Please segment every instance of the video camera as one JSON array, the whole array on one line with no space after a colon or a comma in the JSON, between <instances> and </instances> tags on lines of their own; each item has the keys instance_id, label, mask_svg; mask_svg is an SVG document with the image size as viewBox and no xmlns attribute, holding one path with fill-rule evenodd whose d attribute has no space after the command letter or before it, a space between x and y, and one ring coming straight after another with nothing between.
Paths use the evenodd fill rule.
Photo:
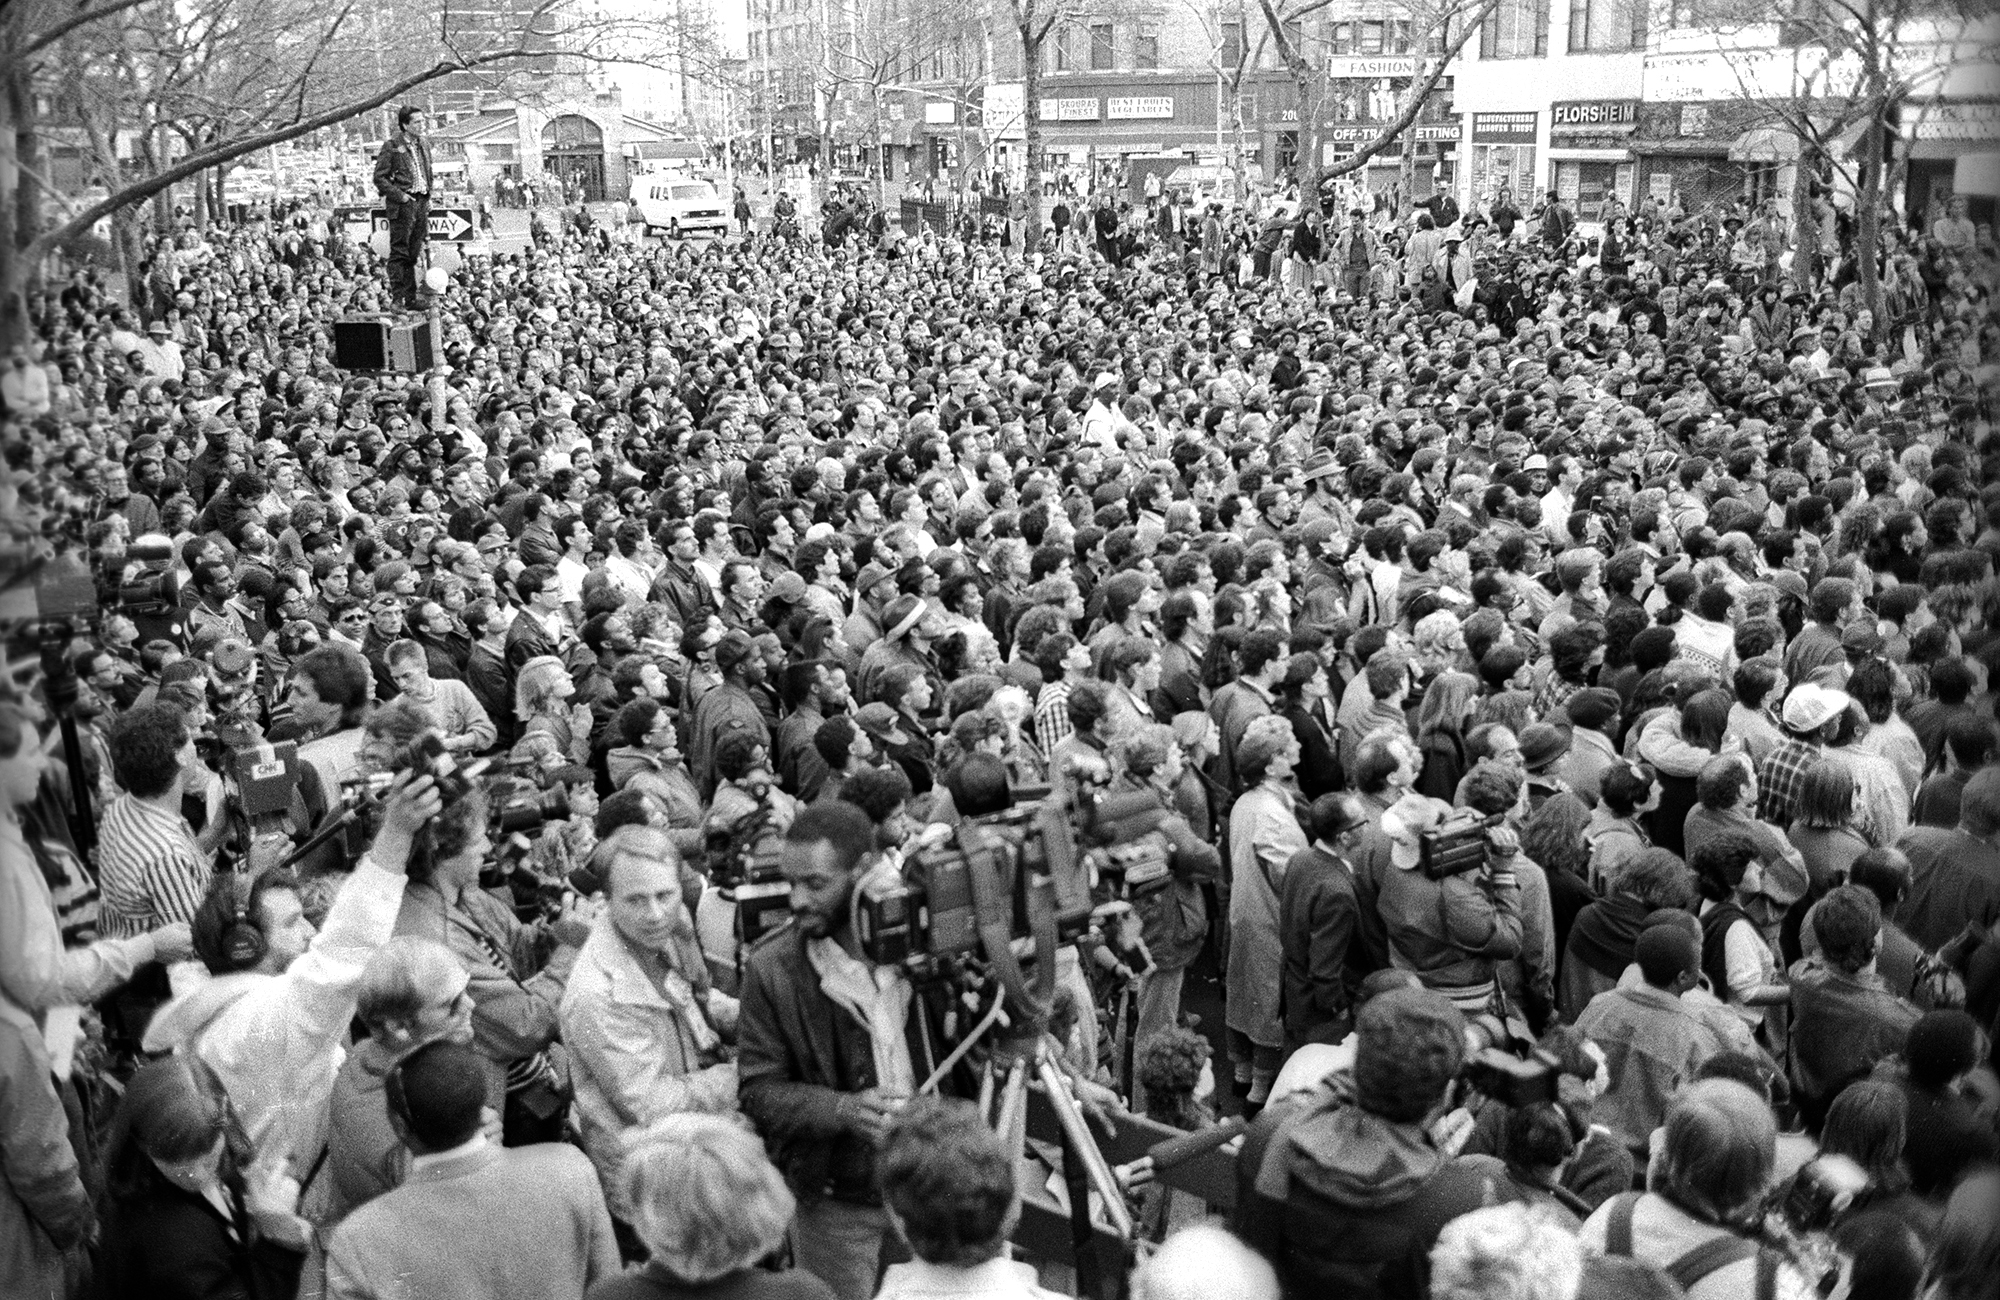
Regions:
<instances>
[{"instance_id":1,"label":"video camera","mask_svg":"<svg viewBox=\"0 0 2000 1300\"><path fill-rule=\"evenodd\" d=\"M131 618L139 630L141 642L162 638L181 646L186 626L180 606L181 583L174 570L175 552L170 537L156 533L139 536L129 544L124 561L128 569L137 568L123 575L107 603L110 608Z\"/></svg>"},{"instance_id":2,"label":"video camera","mask_svg":"<svg viewBox=\"0 0 2000 1300\"><path fill-rule=\"evenodd\" d=\"M340 782L338 804L358 833L350 837L350 846L357 853L373 835L382 799L402 771L431 777L447 806L480 791L486 796L494 839L503 844L518 836L530 836L550 821L567 818L571 812L566 792L560 788L542 791L533 780L520 774L508 760L463 760L445 748L439 733L428 730L391 752L385 770L350 776ZM428 825L419 836L418 851L428 850L433 832Z\"/></svg>"},{"instance_id":3,"label":"video camera","mask_svg":"<svg viewBox=\"0 0 2000 1300\"><path fill-rule=\"evenodd\" d=\"M863 951L874 964L936 969L937 962L992 954L989 936L1004 936L1003 944L1034 934L1038 922L1051 923L1057 943L1072 941L1087 930L1092 904L1074 833L1062 811L1045 800L966 820L947 843L913 853L900 879L868 882L857 892L856 931Z\"/></svg>"},{"instance_id":4,"label":"video camera","mask_svg":"<svg viewBox=\"0 0 2000 1300\"><path fill-rule=\"evenodd\" d=\"M1462 1066L1460 1076L1469 1086L1487 1098L1515 1108L1557 1101L1561 1064L1554 1055L1539 1049L1531 1049L1522 1055L1500 1048L1488 1047L1471 1054Z\"/></svg>"},{"instance_id":5,"label":"video camera","mask_svg":"<svg viewBox=\"0 0 2000 1300\"><path fill-rule=\"evenodd\" d=\"M1428 879L1441 880L1485 868L1492 861L1489 831L1503 820L1504 814L1485 816L1465 810L1458 810L1419 834L1419 868Z\"/></svg>"},{"instance_id":6,"label":"video camera","mask_svg":"<svg viewBox=\"0 0 2000 1300\"><path fill-rule=\"evenodd\" d=\"M731 825L712 828L706 836L704 860L710 878L724 899L734 904L736 939L745 950L784 924L789 917L790 887L781 870L782 834L773 815L769 799Z\"/></svg>"},{"instance_id":7,"label":"video camera","mask_svg":"<svg viewBox=\"0 0 2000 1300\"><path fill-rule=\"evenodd\" d=\"M1163 890L1171 881L1174 848L1161 827L1169 813L1147 792L1109 795L1080 780L1071 812L1047 797L965 820L947 842L913 852L899 880L867 880L857 893L856 930L863 950L875 964L903 964L919 975L935 974L967 958L982 958L1000 965L1007 983L1016 943L1033 940L1038 957L1087 933L1101 890L1127 901Z\"/></svg>"}]
</instances>

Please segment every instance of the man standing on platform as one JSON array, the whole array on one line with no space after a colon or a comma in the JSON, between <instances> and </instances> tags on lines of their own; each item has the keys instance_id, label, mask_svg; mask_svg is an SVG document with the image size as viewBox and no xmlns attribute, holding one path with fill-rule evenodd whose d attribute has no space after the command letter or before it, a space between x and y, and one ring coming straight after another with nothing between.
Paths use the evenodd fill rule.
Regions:
<instances>
[{"instance_id":1,"label":"man standing on platform","mask_svg":"<svg viewBox=\"0 0 2000 1300\"><path fill-rule=\"evenodd\" d=\"M424 133L427 123L423 108L406 104L397 111L398 129L389 137L378 156L373 181L385 204L389 226L388 276L390 293L398 306L413 311L417 305L416 265L427 236L429 198L432 191L433 165Z\"/></svg>"}]
</instances>

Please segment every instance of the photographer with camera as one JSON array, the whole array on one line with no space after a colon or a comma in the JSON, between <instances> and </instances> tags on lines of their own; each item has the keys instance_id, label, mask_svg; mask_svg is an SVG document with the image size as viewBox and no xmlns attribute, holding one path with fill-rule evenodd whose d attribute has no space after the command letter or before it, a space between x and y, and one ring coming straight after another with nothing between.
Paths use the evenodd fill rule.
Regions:
<instances>
[{"instance_id":1,"label":"photographer with camera","mask_svg":"<svg viewBox=\"0 0 2000 1300\"><path fill-rule=\"evenodd\" d=\"M792 921L753 950L744 972L737 1067L740 1106L761 1133L799 1201L796 1254L800 1265L827 1283L841 1300L870 1300L879 1270L888 1223L875 1181L876 1148L895 1113L936 1066L932 1046L945 1044L943 990L916 990L900 967L875 967L864 958L853 923L855 892L862 879L882 863L876 828L857 806L833 800L804 809L785 834L780 865L790 888Z\"/></svg>"},{"instance_id":2,"label":"photographer with camera","mask_svg":"<svg viewBox=\"0 0 2000 1300\"><path fill-rule=\"evenodd\" d=\"M193 921L194 950L214 976L171 1000L148 1024L143 1045L149 1054L174 1050L195 1054L220 1079L254 1149L256 1164L273 1180L289 1179L311 1188L325 1149L328 1107L361 979L371 956L393 935L414 844L445 803L432 777L412 774L398 778L386 797L381 829L338 890L319 929L304 915L298 879L284 870L215 878Z\"/></svg>"},{"instance_id":3,"label":"photographer with camera","mask_svg":"<svg viewBox=\"0 0 2000 1300\"><path fill-rule=\"evenodd\" d=\"M502 1112L506 1145L553 1140L560 1134L569 1098L569 1083L559 1038L558 1008L569 970L591 927L588 907L572 897L555 917L524 925L508 905L480 886L481 869L491 852L488 793L459 779L462 788L440 814L412 855L407 888L394 932L445 943L469 974L475 1048L488 1063L488 1101Z\"/></svg>"},{"instance_id":4,"label":"photographer with camera","mask_svg":"<svg viewBox=\"0 0 2000 1300\"><path fill-rule=\"evenodd\" d=\"M1448 1112L1467 1049L1465 1018L1441 994L1421 987L1398 987L1372 997L1356 1015L1353 1074L1331 1076L1322 1086L1280 1098L1251 1124L1236 1162L1238 1194L1230 1226L1276 1266L1286 1300L1405 1298L1421 1296L1423 1261L1446 1222L1499 1198L1493 1179L1440 1142L1435 1125Z\"/></svg>"}]
</instances>

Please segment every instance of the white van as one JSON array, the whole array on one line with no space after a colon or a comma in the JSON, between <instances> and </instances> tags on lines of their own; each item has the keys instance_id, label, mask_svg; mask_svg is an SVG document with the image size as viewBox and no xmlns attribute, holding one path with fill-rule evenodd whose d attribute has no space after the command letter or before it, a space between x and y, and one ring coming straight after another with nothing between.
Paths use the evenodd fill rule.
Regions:
<instances>
[{"instance_id":1,"label":"white van","mask_svg":"<svg viewBox=\"0 0 2000 1300\"><path fill-rule=\"evenodd\" d=\"M647 233L662 229L672 239L695 233L727 234L730 223L729 207L712 183L694 178L657 173L635 177L632 183L632 200L637 220L643 223Z\"/></svg>"}]
</instances>

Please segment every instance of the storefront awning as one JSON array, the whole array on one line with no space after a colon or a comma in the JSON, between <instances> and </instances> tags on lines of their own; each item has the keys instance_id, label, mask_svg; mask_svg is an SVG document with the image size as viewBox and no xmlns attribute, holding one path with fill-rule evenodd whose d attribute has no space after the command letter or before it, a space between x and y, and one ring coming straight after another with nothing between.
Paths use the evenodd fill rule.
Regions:
<instances>
[{"instance_id":1,"label":"storefront awning","mask_svg":"<svg viewBox=\"0 0 2000 1300\"><path fill-rule=\"evenodd\" d=\"M1770 127L1750 129L1737 136L1727 149L1730 161L1750 163L1771 163L1792 161L1798 155L1798 139L1793 133Z\"/></svg>"},{"instance_id":2,"label":"storefront awning","mask_svg":"<svg viewBox=\"0 0 2000 1300\"><path fill-rule=\"evenodd\" d=\"M1723 157L1729 153L1730 145L1727 141L1696 138L1676 138L1672 139L1650 139L1634 140L1634 152L1646 156Z\"/></svg>"},{"instance_id":3,"label":"storefront awning","mask_svg":"<svg viewBox=\"0 0 2000 1300\"><path fill-rule=\"evenodd\" d=\"M2000 153L1962 154L1955 161L1953 185L1954 192L1960 194L2000 197Z\"/></svg>"},{"instance_id":4,"label":"storefront awning","mask_svg":"<svg viewBox=\"0 0 2000 1300\"><path fill-rule=\"evenodd\" d=\"M1628 163L1634 161L1634 155L1630 150L1617 148L1571 147L1553 146L1547 150L1547 155L1551 160L1566 161Z\"/></svg>"}]
</instances>

